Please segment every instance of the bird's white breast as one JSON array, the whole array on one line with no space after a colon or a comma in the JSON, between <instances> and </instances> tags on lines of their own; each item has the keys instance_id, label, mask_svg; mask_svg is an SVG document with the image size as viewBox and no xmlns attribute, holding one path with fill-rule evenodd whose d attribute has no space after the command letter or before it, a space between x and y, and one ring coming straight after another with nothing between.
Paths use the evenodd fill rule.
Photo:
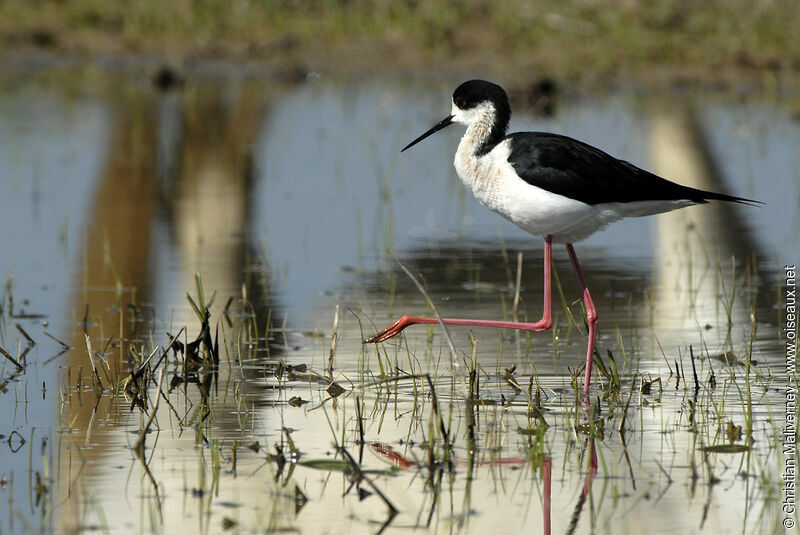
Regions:
<instances>
[{"instance_id":1,"label":"bird's white breast","mask_svg":"<svg viewBox=\"0 0 800 535\"><path fill-rule=\"evenodd\" d=\"M505 187L505 178L502 171L502 164L506 163L510 151L507 144L500 144L488 153L480 156L474 154L491 124L485 124L477 123L470 126L460 142L455 155L454 165L459 177L464 184L483 205L492 210L502 214L503 196L503 191Z\"/></svg>"},{"instance_id":2,"label":"bird's white breast","mask_svg":"<svg viewBox=\"0 0 800 535\"><path fill-rule=\"evenodd\" d=\"M616 210L604 205L592 206L564 196L552 193L527 183L518 176L508 160L511 150L509 140L503 141L482 157L474 155L475 139L470 134L471 127L462 139L455 156L454 164L459 177L465 185L484 206L496 212L531 234L544 237L550 235L556 243L571 243L581 240L624 216Z\"/></svg>"}]
</instances>

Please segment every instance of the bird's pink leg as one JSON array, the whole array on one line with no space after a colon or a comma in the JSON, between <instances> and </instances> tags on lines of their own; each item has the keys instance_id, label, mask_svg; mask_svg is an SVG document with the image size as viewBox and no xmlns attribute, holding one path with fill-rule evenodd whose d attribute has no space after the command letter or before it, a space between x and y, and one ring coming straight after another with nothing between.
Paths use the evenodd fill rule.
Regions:
<instances>
[{"instance_id":1,"label":"bird's pink leg","mask_svg":"<svg viewBox=\"0 0 800 535\"><path fill-rule=\"evenodd\" d=\"M572 244L567 244L566 246L574 269L578 279L582 294L586 310L587 323L589 328L587 354L585 370L584 391L584 395L588 396L590 387L592 364L597 328L598 317L597 312L583 276L581 268Z\"/></svg>"},{"instance_id":2,"label":"bird's pink leg","mask_svg":"<svg viewBox=\"0 0 800 535\"><path fill-rule=\"evenodd\" d=\"M507 328L512 329L532 331L543 331L552 328L551 285L551 252L552 240L548 235L545 239L544 260L544 305L542 319L534 323L507 321L500 321L469 319L443 318L443 322L448 325ZM408 326L416 324L437 324L438 320L434 318L404 315L385 329L369 339L365 340L365 343L371 343L382 342L397 335Z\"/></svg>"}]
</instances>

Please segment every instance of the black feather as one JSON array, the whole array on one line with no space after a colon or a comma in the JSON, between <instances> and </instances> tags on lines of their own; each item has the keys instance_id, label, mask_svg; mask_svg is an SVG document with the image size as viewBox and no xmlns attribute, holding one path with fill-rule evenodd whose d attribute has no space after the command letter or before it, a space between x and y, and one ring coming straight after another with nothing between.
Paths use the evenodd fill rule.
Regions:
<instances>
[{"instance_id":1,"label":"black feather","mask_svg":"<svg viewBox=\"0 0 800 535\"><path fill-rule=\"evenodd\" d=\"M640 168L626 161L620 160L590 145L562 135L536 132L524 132L509 135L505 139L511 143L511 153L508 159L517 174L526 182L541 189L592 205L603 203L668 200L687 200L697 203L704 203L711 199L743 203L759 203L749 199L701 190L677 184Z\"/></svg>"}]
</instances>

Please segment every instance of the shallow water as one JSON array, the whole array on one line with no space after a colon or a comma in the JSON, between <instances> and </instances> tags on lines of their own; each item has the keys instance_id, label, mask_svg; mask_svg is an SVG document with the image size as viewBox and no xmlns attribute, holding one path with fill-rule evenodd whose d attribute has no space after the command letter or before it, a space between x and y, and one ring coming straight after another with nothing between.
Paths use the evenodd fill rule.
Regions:
<instances>
[{"instance_id":1,"label":"shallow water","mask_svg":"<svg viewBox=\"0 0 800 535\"><path fill-rule=\"evenodd\" d=\"M584 408L571 385L571 376L584 360L586 343L577 288L564 249L555 248L554 261L565 299L555 297L556 330L531 336L485 329L450 328L457 358L453 360L440 330L418 326L377 347L360 341L403 313L430 314L425 298L399 268L398 259L422 278L434 303L444 316L512 317L518 252L524 253L519 316L537 320L542 307L542 244L480 206L461 186L451 165L460 130L453 126L401 155L398 149L447 113L451 85L389 80L346 82L318 80L292 87L214 82L161 94L141 80L112 80L90 90L24 81L0 93L0 276L5 278L0 346L17 358L28 344L17 324L34 340L22 372L3 358L0 469L1 532L103 530L114 532L237 531L378 532L388 515L376 488L399 510L385 532L406 532L410 526L437 532L506 532L547 526L546 500L553 532L764 533L781 531L782 417L786 374L781 330L783 266L798 261L800 217L800 123L791 117L794 103L772 100L742 103L716 94L647 98L626 94L561 99L552 118L517 110L512 130L556 130L686 184L759 199L764 207L709 204L653 218L620 221L576 247L600 314L599 350L608 367L610 350L623 378L618 394L596 371L593 382L604 430L582 428ZM221 340L220 366L207 393L190 383L165 392L183 365L171 352L160 404L140 462L132 448L159 396L154 383L144 412L116 389L136 361L169 344L169 332L191 342L201 327L185 295L197 296L196 272L211 305L211 330ZM370 470L357 486L372 493L362 500L340 464L293 464L287 433L301 461L334 460L338 442ZM454 451L449 463L440 466L442 441L428 383L407 379L375 385L396 373L430 374ZM279 361L326 376L336 307L340 306L333 378L346 391L334 400L325 392L329 382L301 372L287 376ZM726 444L728 422L746 427L751 414L753 446L747 453L703 453L704 446ZM478 409L465 410L463 378L474 354L478 371ZM744 366L710 359L726 352L754 359L747 391ZM530 414L537 390L548 429ZM702 389L695 393L688 347L692 346ZM502 377L513 365L519 393ZM99 371L94 380L84 330ZM628 404L623 434L617 433L622 407ZM543 472L553 470L549 499ZM365 446L361 453L358 420L362 420ZM640 385L660 377L647 393Z\"/></svg>"}]
</instances>

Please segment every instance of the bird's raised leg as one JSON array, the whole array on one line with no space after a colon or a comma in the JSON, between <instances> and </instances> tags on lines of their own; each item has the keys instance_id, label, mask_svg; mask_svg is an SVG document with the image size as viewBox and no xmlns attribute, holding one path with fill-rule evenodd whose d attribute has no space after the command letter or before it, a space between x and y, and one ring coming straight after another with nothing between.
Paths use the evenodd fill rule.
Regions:
<instances>
[{"instance_id":1,"label":"bird's raised leg","mask_svg":"<svg viewBox=\"0 0 800 535\"><path fill-rule=\"evenodd\" d=\"M544 261L544 303L542 319L534 323L506 321L446 318L441 321L448 325L454 325L505 328L532 331L543 331L552 328L551 285L551 252L552 240L550 236L545 238ZM369 339L365 340L365 343L371 343L382 342L397 335L408 326L418 324L437 324L438 320L434 318L404 315L385 329Z\"/></svg>"},{"instance_id":2,"label":"bird's raised leg","mask_svg":"<svg viewBox=\"0 0 800 535\"><path fill-rule=\"evenodd\" d=\"M584 386L584 395L588 396L590 387L592 363L597 330L598 314L583 276L581 268L572 244L567 244L566 247L579 282L586 310L586 317L589 330Z\"/></svg>"}]
</instances>

